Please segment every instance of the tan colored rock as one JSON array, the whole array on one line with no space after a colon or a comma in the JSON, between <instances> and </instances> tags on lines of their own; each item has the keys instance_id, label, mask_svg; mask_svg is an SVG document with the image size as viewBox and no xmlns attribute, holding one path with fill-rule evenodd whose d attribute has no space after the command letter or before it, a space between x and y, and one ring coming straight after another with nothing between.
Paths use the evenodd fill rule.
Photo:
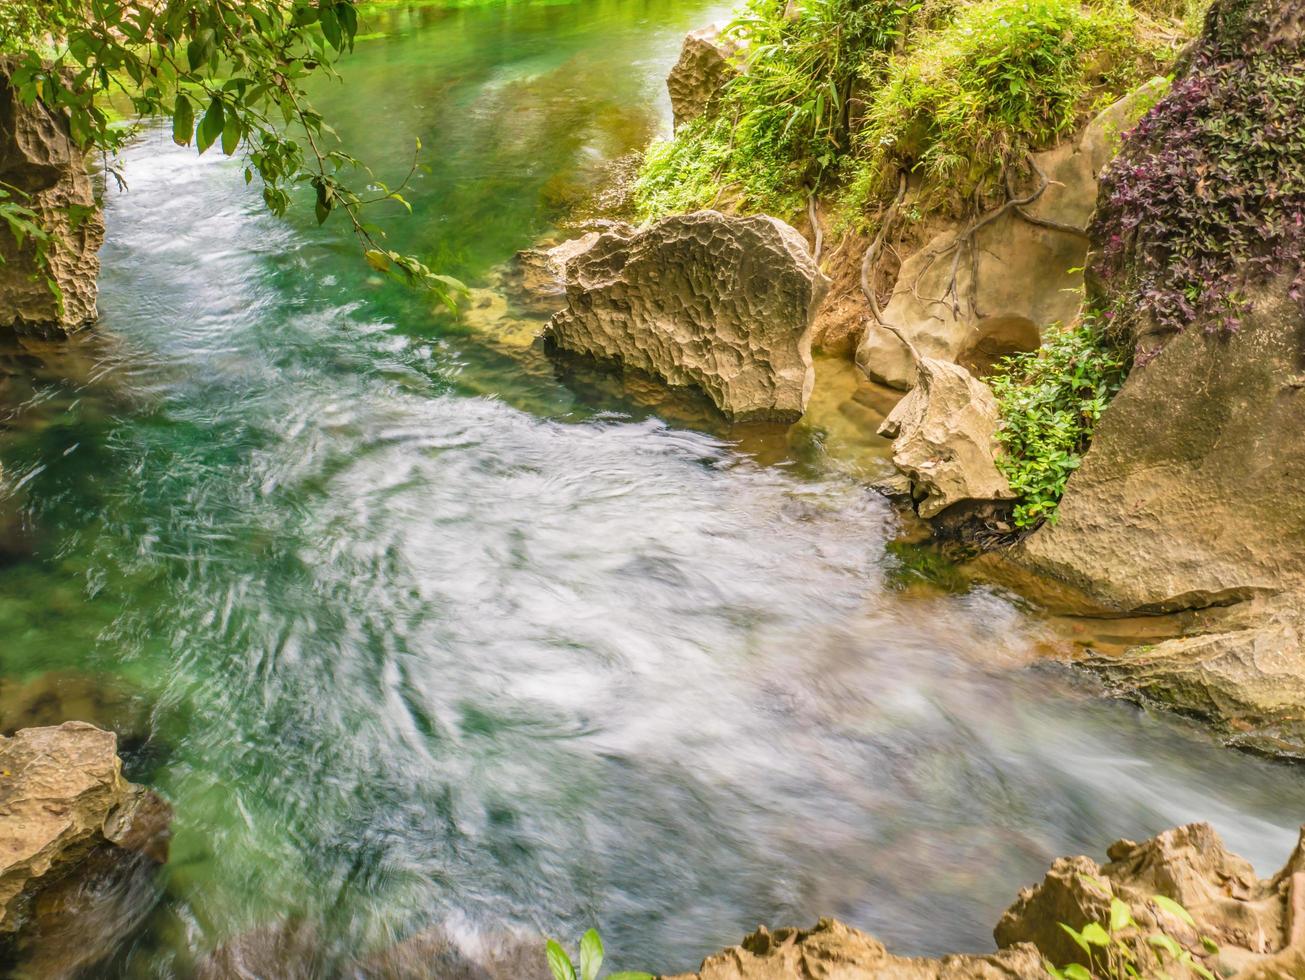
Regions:
<instances>
[{"instance_id":1,"label":"tan colored rock","mask_svg":"<svg viewBox=\"0 0 1305 980\"><path fill-rule=\"evenodd\" d=\"M1209 721L1230 744L1269 753L1305 759L1305 596L1293 594L1242 604L1213 631L1169 639L1153 645L1135 647L1117 657L1096 656L1084 664L1101 675L1112 688L1129 697L1161 703Z\"/></svg>"},{"instance_id":2,"label":"tan colored rock","mask_svg":"<svg viewBox=\"0 0 1305 980\"><path fill-rule=\"evenodd\" d=\"M1032 223L1009 211L976 231L974 256L965 245L956 269L955 311L949 290L956 240L973 222L956 222L903 262L892 295L883 310L883 320L900 328L924 356L959 363L982 377L1002 356L1039 347L1044 325L1073 320L1081 304L1088 239L1084 230L1096 201L1098 173L1114 155L1119 135L1152 100L1163 80L1157 79L1104 110L1087 126L1079 138L1034 157L1050 182L1039 198L1024 209L1031 217L1063 226L1057 229ZM904 390L914 382L913 359L900 340L888 331L868 320L856 354L857 362L872 379Z\"/></svg>"},{"instance_id":3,"label":"tan colored rock","mask_svg":"<svg viewBox=\"0 0 1305 980\"><path fill-rule=\"evenodd\" d=\"M880 942L835 920L823 919L810 930L782 929L771 932L763 927L737 945L704 960L697 974L683 974L663 980L1015 980L1030 980L1046 976L1040 955L1030 945L986 955L960 955L934 959L897 957L889 954Z\"/></svg>"},{"instance_id":4,"label":"tan colored rock","mask_svg":"<svg viewBox=\"0 0 1305 980\"><path fill-rule=\"evenodd\" d=\"M1045 526L1010 554L1014 560L1040 574L1070 585L1104 608L1120 611L1161 611L1228 603L1257 596L1305 591L1305 442L1298 437L1305 428L1305 319L1282 282L1251 301L1236 335L1215 337L1195 326L1174 337L1155 360L1134 369L1102 418L1080 469L1070 479L1054 526Z\"/></svg>"},{"instance_id":5,"label":"tan colored rock","mask_svg":"<svg viewBox=\"0 0 1305 980\"><path fill-rule=\"evenodd\" d=\"M107 845L166 859L166 833L171 811L157 796L122 779L115 735L81 722L67 722L56 727L24 729L11 738L0 737L0 932L12 932L23 926L22 904L47 883L59 877L98 846Z\"/></svg>"},{"instance_id":6,"label":"tan colored rock","mask_svg":"<svg viewBox=\"0 0 1305 980\"><path fill-rule=\"evenodd\" d=\"M18 189L25 197L22 203L37 213L40 225L54 234L54 242L48 251L48 269L37 266L35 243L29 239L20 247L5 224L0 225L0 329L24 332L68 332L95 320L99 253L104 233L103 219L93 193L84 158L70 138L66 122L39 103L29 106L22 104L7 83L13 64L0 58L0 182ZM47 276L56 282L62 299L46 284Z\"/></svg>"},{"instance_id":7,"label":"tan colored rock","mask_svg":"<svg viewBox=\"0 0 1305 980\"><path fill-rule=\"evenodd\" d=\"M571 258L589 249L597 240L599 232L589 232L579 237L565 241L550 248L533 248L518 252L502 274L502 285L514 304L529 312L548 316L560 310L565 304L566 281L565 276L566 263ZM612 226L624 230L629 226Z\"/></svg>"},{"instance_id":8,"label":"tan colored rock","mask_svg":"<svg viewBox=\"0 0 1305 980\"><path fill-rule=\"evenodd\" d=\"M895 466L912 481L919 502L918 513L930 519L958 502L1006 500L1014 499L1008 481L994 463L999 447L995 437L1000 416L996 399L987 385L972 376L965 368L947 361L926 358L919 364L916 384L886 418L878 432L893 439L892 458Z\"/></svg>"},{"instance_id":9,"label":"tan colored rock","mask_svg":"<svg viewBox=\"0 0 1305 980\"><path fill-rule=\"evenodd\" d=\"M804 411L815 381L809 340L813 317L828 287L800 235L787 224L768 216L733 217L711 210L669 217L637 231L612 230L599 235L590 246L566 260L567 308L553 316L544 335L558 348L616 363L659 377L672 386L695 386L707 394L720 411L733 421L795 421Z\"/></svg>"},{"instance_id":10,"label":"tan colored rock","mask_svg":"<svg viewBox=\"0 0 1305 980\"><path fill-rule=\"evenodd\" d=\"M672 106L674 122L676 128L707 112L723 85L738 72L731 60L741 47L737 39L725 36L722 32L722 25L714 24L691 32L685 37L680 56L667 78L667 87Z\"/></svg>"},{"instance_id":11,"label":"tan colored rock","mask_svg":"<svg viewBox=\"0 0 1305 980\"><path fill-rule=\"evenodd\" d=\"M1198 823L1170 829L1141 844L1121 839L1108 849L1109 862L1101 866L1087 857L1059 858L1040 885L1024 889L993 932L999 946L1031 942L1058 967L1085 960L1081 950L1060 927L1060 922L1079 929L1091 922L1108 925L1111 897L1127 903L1139 927L1124 937L1137 956L1141 976L1158 976L1163 971L1175 979L1197 977L1197 971L1159 960L1147 937L1162 932L1187 949L1195 961L1224 976L1274 976L1264 972L1268 964L1289 962L1295 957L1289 932L1289 908L1299 889L1292 883L1294 874L1305 866L1305 855L1299 843L1283 870L1269 880L1259 880L1249 862L1228 852L1216 832L1208 824ZM1153 900L1158 895L1176 902L1192 916L1195 928ZM1206 948L1201 937L1208 937L1220 948L1216 954Z\"/></svg>"}]
</instances>

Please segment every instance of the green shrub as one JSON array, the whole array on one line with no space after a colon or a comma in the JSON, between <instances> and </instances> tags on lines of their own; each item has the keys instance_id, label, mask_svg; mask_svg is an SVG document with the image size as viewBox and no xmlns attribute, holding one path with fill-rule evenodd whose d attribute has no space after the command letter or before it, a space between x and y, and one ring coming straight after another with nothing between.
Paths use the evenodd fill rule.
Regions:
<instances>
[{"instance_id":1,"label":"green shrub","mask_svg":"<svg viewBox=\"0 0 1305 980\"><path fill-rule=\"evenodd\" d=\"M1096 104L1116 97L1151 74L1157 60L1150 44L1143 40L1136 12L1123 0L1083 4L1075 0L986 0L960 9L950 22L921 36L889 62L885 78L869 99L846 200L855 209L882 199L896 187L898 171L907 170L925 177L928 204L957 206L977 194L982 199L1000 198L1008 170L1022 171L1027 153L1049 147L1071 133Z\"/></svg>"},{"instance_id":2,"label":"green shrub","mask_svg":"<svg viewBox=\"0 0 1305 980\"><path fill-rule=\"evenodd\" d=\"M809 188L817 187L851 148L853 88L869 63L886 61L886 53L899 37L905 19L917 6L914 0L804 0L795 15L785 16L786 0L750 0L743 14L727 29L747 38L749 67L726 86L713 118L697 120L681 128L672 141L653 145L635 188L636 205L644 218L711 204L723 186L733 186L746 205L785 214L799 209Z\"/></svg>"},{"instance_id":3,"label":"green shrub","mask_svg":"<svg viewBox=\"0 0 1305 980\"><path fill-rule=\"evenodd\" d=\"M1019 498L1013 514L1017 528L1032 528L1045 520L1054 522L1056 509L1070 474L1079 467L1101 413L1121 386L1129 366L1127 356L1112 344L1094 321L1085 321L1078 325L1049 331L1040 350L1005 358L988 382L999 402L1001 423L997 434L1002 450L996 462Z\"/></svg>"}]
</instances>

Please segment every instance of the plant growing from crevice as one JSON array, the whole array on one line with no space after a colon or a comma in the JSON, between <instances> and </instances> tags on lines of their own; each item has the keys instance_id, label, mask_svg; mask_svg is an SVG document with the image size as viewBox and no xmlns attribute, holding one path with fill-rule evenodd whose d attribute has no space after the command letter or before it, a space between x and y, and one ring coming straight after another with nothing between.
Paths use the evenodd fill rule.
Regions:
<instances>
[{"instance_id":1,"label":"plant growing from crevice","mask_svg":"<svg viewBox=\"0 0 1305 980\"><path fill-rule=\"evenodd\" d=\"M1086 963L1072 963L1058 967L1044 960L1046 973L1055 980L1140 980L1145 977L1167 977L1166 967L1179 967L1205 980L1216 980L1215 974L1162 928L1147 929L1137 922L1128 903L1114 895L1108 882L1094 876L1079 875L1079 881L1109 901L1108 921L1102 923L1090 922L1078 930L1062 922L1057 924L1083 952ZM1194 932L1197 927L1194 918L1181 904L1165 896L1153 895L1148 902L1159 913L1174 918ZM1202 952L1213 956L1219 948L1209 937L1201 936Z\"/></svg>"},{"instance_id":2,"label":"plant growing from crevice","mask_svg":"<svg viewBox=\"0 0 1305 980\"><path fill-rule=\"evenodd\" d=\"M1004 358L988 382L999 404L1000 420L997 436L1001 449L996 461L1018 498L1012 517L1017 528L1029 531L1045 521L1053 521L1069 477L1079 468L1101 414L1122 385L1130 365L1126 351L1113 343L1095 320L1086 319L1074 326L1048 328L1040 349Z\"/></svg>"},{"instance_id":3,"label":"plant growing from crevice","mask_svg":"<svg viewBox=\"0 0 1305 980\"><path fill-rule=\"evenodd\" d=\"M546 943L546 958L553 980L597 980L605 955L603 944L598 932L590 928L582 937L580 944L580 961L578 967L559 943L549 938ZM622 971L608 974L606 980L655 980L652 974L642 972Z\"/></svg>"}]
</instances>

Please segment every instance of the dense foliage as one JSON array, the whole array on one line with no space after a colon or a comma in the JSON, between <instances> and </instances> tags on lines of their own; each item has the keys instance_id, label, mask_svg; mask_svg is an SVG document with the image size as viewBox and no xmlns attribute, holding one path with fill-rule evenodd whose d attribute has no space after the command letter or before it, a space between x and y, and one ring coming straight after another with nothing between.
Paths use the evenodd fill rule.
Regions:
<instances>
[{"instance_id":1,"label":"dense foliage","mask_svg":"<svg viewBox=\"0 0 1305 980\"><path fill-rule=\"evenodd\" d=\"M1127 138L1123 151L1103 178L1104 193L1092 237L1106 245L1094 270L1105 290L1105 315L1127 334L1143 319L1162 330L1176 331L1200 320L1211 330L1235 331L1248 290L1289 273L1292 296L1305 302L1305 114L1304 40L1300 29L1279 23L1292 5L1254 0L1237 0L1212 6L1208 26L1185 74Z\"/></svg>"},{"instance_id":2,"label":"dense foliage","mask_svg":"<svg viewBox=\"0 0 1305 980\"><path fill-rule=\"evenodd\" d=\"M850 148L856 86L873 64L882 68L890 48L899 40L906 17L918 8L909 0L808 0L790 11L785 0L751 0L743 14L727 28L747 40L748 70L729 82L716 114L690 122L674 140L652 147L635 192L644 215L690 210L712 203L723 186L735 186L748 201L777 210L793 210L807 189L815 188Z\"/></svg>"},{"instance_id":3,"label":"dense foliage","mask_svg":"<svg viewBox=\"0 0 1305 980\"><path fill-rule=\"evenodd\" d=\"M1018 354L1003 360L996 374L987 379L999 403L1001 420L997 435L1002 449L996 461L1019 499L1014 511L1015 525L1023 530L1053 519L1069 476L1078 468L1102 412L1121 385L1129 367L1127 356L1110 342L1095 321L1087 320L1077 325L1049 331L1042 347L1036 351Z\"/></svg>"},{"instance_id":4,"label":"dense foliage","mask_svg":"<svg viewBox=\"0 0 1305 980\"><path fill-rule=\"evenodd\" d=\"M727 187L743 206L787 214L796 211L810 190L846 185L843 197L853 221L891 196L902 171L924 175L928 190L924 206L980 204L1004 192L1007 174L1025 170L1025 154L1057 142L1091 111L1154 72L1165 43L1150 40L1152 22L1125 0L997 0L919 3L912 0L814 0L791 9L779 0L751 0L747 15L732 26L750 42L745 71L727 86L715 114L683 126L672 141L651 148L635 192L644 217L712 205Z\"/></svg>"},{"instance_id":5,"label":"dense foliage","mask_svg":"<svg viewBox=\"0 0 1305 980\"><path fill-rule=\"evenodd\" d=\"M1005 173L1024 171L1027 153L1048 148L1074 130L1086 112L1102 100L1111 100L1153 73L1155 59L1139 32L1136 12L1126 3L1081 4L1076 0L990 0L965 7L940 28L922 34L910 48L892 58L883 81L869 98L848 200L861 207L892 191L902 170L922 175L931 202L958 205L976 195L981 200L1001 197Z\"/></svg>"},{"instance_id":6,"label":"dense foliage","mask_svg":"<svg viewBox=\"0 0 1305 980\"><path fill-rule=\"evenodd\" d=\"M4 5L2 46L12 57L11 86L29 103L37 99L66 116L73 139L87 151L99 151L111 158L131 136L108 105L112 97L128 102L134 115L171 117L174 140L204 153L214 146L227 155L244 154L247 182L259 178L267 207L278 215L288 210L296 187L308 187L319 223L338 211L347 217L374 267L412 282L428 285L446 295L455 282L434 274L419 261L382 247L380 230L363 222L362 209L380 199L404 202L400 192L383 184L340 147L327 123L308 98L303 85L311 74L332 74L334 60L352 48L359 23L352 0L13 0ZM17 222L30 220L13 188L1 188L0 216L15 234L29 231Z\"/></svg>"}]
</instances>

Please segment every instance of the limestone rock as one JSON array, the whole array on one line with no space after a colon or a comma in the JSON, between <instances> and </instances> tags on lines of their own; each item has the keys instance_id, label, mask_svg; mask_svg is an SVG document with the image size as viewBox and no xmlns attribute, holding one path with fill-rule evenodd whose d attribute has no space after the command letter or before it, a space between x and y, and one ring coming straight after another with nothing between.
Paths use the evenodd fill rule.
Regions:
<instances>
[{"instance_id":1,"label":"limestone rock","mask_svg":"<svg viewBox=\"0 0 1305 980\"><path fill-rule=\"evenodd\" d=\"M0 932L13 932L24 924L23 906L39 888L66 873L97 846L112 845L121 852L141 852L152 858L166 858L166 841L170 810L153 794L122 779L115 735L81 722L67 722L56 727L24 729L11 738L0 737Z\"/></svg>"},{"instance_id":2,"label":"limestone rock","mask_svg":"<svg viewBox=\"0 0 1305 980\"><path fill-rule=\"evenodd\" d=\"M1069 480L1056 525L1043 527L1011 554L1013 559L1039 573L1070 585L1103 607L1120 611L1164 611L1218 604L1305 589L1305 444L1297 435L1305 429L1305 384L1300 371L1305 352L1305 319L1283 283L1250 301L1237 334L1213 337L1196 326L1174 337L1155 360L1134 369L1102 418L1081 467Z\"/></svg>"},{"instance_id":3,"label":"limestone rock","mask_svg":"<svg viewBox=\"0 0 1305 980\"><path fill-rule=\"evenodd\" d=\"M103 241L104 227L83 156L70 138L66 122L39 103L29 106L20 103L8 83L13 63L0 58L0 180L27 195L23 203L38 214L41 226L54 233L54 243L48 251L48 270L37 267L35 245L30 239L21 248L5 225L0 230L0 330L68 332L96 318L96 283L99 269L98 250ZM47 276L55 281L62 295L62 304L46 283Z\"/></svg>"},{"instance_id":4,"label":"limestone rock","mask_svg":"<svg viewBox=\"0 0 1305 980\"><path fill-rule=\"evenodd\" d=\"M550 248L533 248L519 251L505 271L502 279L504 287L514 304L531 313L552 315L565 305L566 280L565 276L566 264L569 259L589 249L597 240L599 232L589 232L579 237L565 241ZM629 233L629 226L613 224L613 228Z\"/></svg>"},{"instance_id":5,"label":"limestone rock","mask_svg":"<svg viewBox=\"0 0 1305 980\"><path fill-rule=\"evenodd\" d=\"M763 927L737 945L704 960L697 974L684 974L664 980L836 980L1027 980L1046 976L1038 951L1026 945L987 955L948 956L941 959L907 958L890 955L878 941L835 920L823 919L810 930L780 929L771 932Z\"/></svg>"},{"instance_id":6,"label":"limestone rock","mask_svg":"<svg viewBox=\"0 0 1305 980\"><path fill-rule=\"evenodd\" d=\"M926 357L918 367L918 382L886 418L879 432L893 439L893 464L912 481L917 496L924 495L917 508L922 517L931 518L960 501L985 501L1014 499L1008 482L994 462L998 449L995 436L999 418L997 401L989 388L958 364Z\"/></svg>"},{"instance_id":7,"label":"limestone rock","mask_svg":"<svg viewBox=\"0 0 1305 980\"><path fill-rule=\"evenodd\" d=\"M1109 863L1101 866L1085 856L1058 859L1040 885L1024 889L993 931L999 946L1031 942L1056 966L1084 960L1080 949L1058 925L1064 923L1078 929L1091 922L1108 924L1111 897L1125 901L1139 926L1131 943L1143 976L1159 975L1162 969L1174 978L1197 976L1169 962L1160 964L1145 937L1161 931L1187 949L1197 961L1227 977L1274 976L1262 971L1305 938L1293 935L1288 909L1302 886L1294 876L1305 864L1305 856L1299 844L1282 871L1271 879L1259 880L1249 862L1228 852L1216 832L1208 824L1198 823L1170 829L1141 844L1121 839L1108 849ZM1193 917L1194 927L1152 900L1158 895L1177 902ZM1205 948L1201 937L1209 937L1220 947L1217 957Z\"/></svg>"},{"instance_id":8,"label":"limestone rock","mask_svg":"<svg viewBox=\"0 0 1305 980\"><path fill-rule=\"evenodd\" d=\"M1083 273L1088 245L1086 233L1064 229L1085 229L1096 201L1098 173L1114 154L1119 134L1151 100L1162 80L1155 80L1099 113L1078 139L1035 156L1050 183L1040 197L1025 209L1033 218L1055 222L1064 228L1040 227L1009 212L983 226L975 235L973 263L968 246L956 265L958 310L954 313L948 292L956 238L972 223L956 221L903 262L892 295L883 310L883 319L901 329L924 356L959 363L982 377L1001 356L1039 347L1042 326L1075 318L1082 299ZM876 324L868 321L855 357L870 378L904 390L914 381L913 359L900 340Z\"/></svg>"},{"instance_id":9,"label":"limestone rock","mask_svg":"<svg viewBox=\"0 0 1305 980\"><path fill-rule=\"evenodd\" d=\"M722 25L714 24L691 32L685 38L680 56L667 78L667 87L673 110L674 124L676 128L705 113L717 96L721 88L737 71L731 60L740 48L739 41L722 35Z\"/></svg>"},{"instance_id":10,"label":"limestone rock","mask_svg":"<svg viewBox=\"0 0 1305 980\"><path fill-rule=\"evenodd\" d=\"M1118 657L1096 656L1084 662L1086 666L1103 677L1111 688L1127 697L1164 703L1185 713L1207 719L1229 743L1267 753L1305 759L1305 596L1293 594L1244 604L1213 631L1169 639L1154 645L1134 647Z\"/></svg>"},{"instance_id":11,"label":"limestone rock","mask_svg":"<svg viewBox=\"0 0 1305 980\"><path fill-rule=\"evenodd\" d=\"M553 316L544 335L559 348L613 362L657 376L671 385L701 388L727 417L736 421L796 421L805 409L815 380L809 340L812 320L828 286L800 235L787 224L768 216L733 217L711 210L669 217L637 231L617 229L603 233L566 261L566 309Z\"/></svg>"}]
</instances>

